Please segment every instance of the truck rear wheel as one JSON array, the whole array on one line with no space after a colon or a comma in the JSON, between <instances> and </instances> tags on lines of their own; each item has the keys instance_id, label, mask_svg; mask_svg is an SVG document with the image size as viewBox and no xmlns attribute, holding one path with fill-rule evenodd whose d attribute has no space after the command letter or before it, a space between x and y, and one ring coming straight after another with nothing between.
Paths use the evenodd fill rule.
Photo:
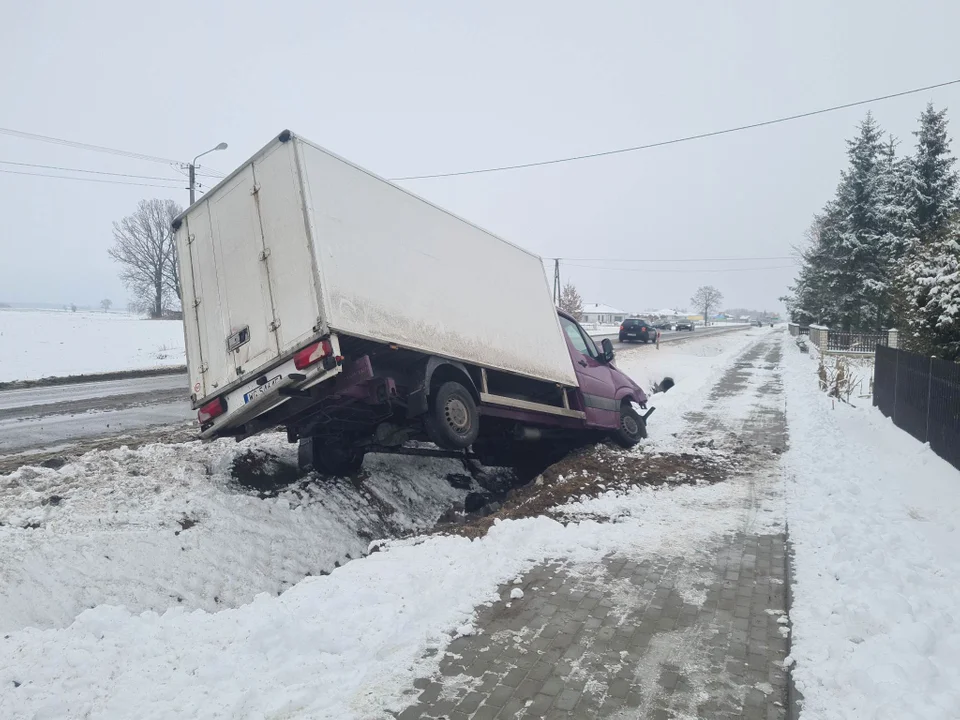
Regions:
<instances>
[{"instance_id":1,"label":"truck rear wheel","mask_svg":"<svg viewBox=\"0 0 960 720\"><path fill-rule=\"evenodd\" d=\"M307 437L299 439L298 458L298 464L301 471L306 472L315 471L325 475L338 476L351 475L361 469L364 457L364 451L344 443L335 443L312 437Z\"/></svg>"},{"instance_id":2,"label":"truck rear wheel","mask_svg":"<svg viewBox=\"0 0 960 720\"><path fill-rule=\"evenodd\" d=\"M620 415L620 423L618 428L613 434L614 440L620 445L625 448L632 448L642 440L647 437L647 432L644 419L637 413L629 403L626 403L621 406Z\"/></svg>"},{"instance_id":3,"label":"truck rear wheel","mask_svg":"<svg viewBox=\"0 0 960 720\"><path fill-rule=\"evenodd\" d=\"M453 450L466 449L477 439L479 432L479 413L475 402L469 391L458 382L449 381L442 384L433 394L431 406L424 419L424 425L428 436L435 444L444 449Z\"/></svg>"}]
</instances>

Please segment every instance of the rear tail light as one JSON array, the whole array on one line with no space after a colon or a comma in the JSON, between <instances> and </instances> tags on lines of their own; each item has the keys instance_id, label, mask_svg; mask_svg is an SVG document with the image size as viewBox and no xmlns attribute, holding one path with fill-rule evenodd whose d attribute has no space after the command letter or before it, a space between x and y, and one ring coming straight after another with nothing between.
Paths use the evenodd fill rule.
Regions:
<instances>
[{"instance_id":1,"label":"rear tail light","mask_svg":"<svg viewBox=\"0 0 960 720\"><path fill-rule=\"evenodd\" d=\"M302 370L320 361L325 357L332 355L333 350L331 344L327 339L308 346L297 352L294 357L295 366L297 370Z\"/></svg>"},{"instance_id":2,"label":"rear tail light","mask_svg":"<svg viewBox=\"0 0 960 720\"><path fill-rule=\"evenodd\" d=\"M620 326L620 330L622 331L624 330L624 326L622 323Z\"/></svg>"},{"instance_id":3,"label":"rear tail light","mask_svg":"<svg viewBox=\"0 0 960 720\"><path fill-rule=\"evenodd\" d=\"M216 399L202 406L198 413L198 420L201 425L208 423L217 417L225 413L227 409L227 405L225 399L221 398Z\"/></svg>"}]
</instances>

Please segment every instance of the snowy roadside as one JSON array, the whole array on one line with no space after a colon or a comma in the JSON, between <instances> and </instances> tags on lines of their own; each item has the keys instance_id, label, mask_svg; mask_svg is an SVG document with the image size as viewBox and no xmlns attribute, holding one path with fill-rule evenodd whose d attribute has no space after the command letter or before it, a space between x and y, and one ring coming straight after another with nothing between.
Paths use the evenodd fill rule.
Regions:
<instances>
[{"instance_id":1,"label":"snowy roadside","mask_svg":"<svg viewBox=\"0 0 960 720\"><path fill-rule=\"evenodd\" d=\"M814 360L800 353L790 338L784 340L784 382L787 396L790 449L782 458L787 485L787 511L795 568L792 609L794 680L804 699L800 718L956 718L960 702L960 563L956 523L960 512L960 473L885 418L865 400L854 400L854 406L832 401L819 391Z\"/></svg>"},{"instance_id":2,"label":"snowy roadside","mask_svg":"<svg viewBox=\"0 0 960 720\"><path fill-rule=\"evenodd\" d=\"M381 552L343 566L327 577L306 579L279 597L259 596L249 605L216 613L176 611L136 615L121 607L101 606L81 614L69 628L58 630L25 629L0 640L0 684L17 689L0 697L0 714L18 719L42 713L52 717L141 718L167 717L226 718L273 716L337 718L387 718L386 709L404 707L403 694L415 678L435 673L441 653L425 658L427 649L442 650L455 636L474 632L471 622L478 604L499 601L498 586L551 558L593 564L613 550L636 557L657 553L680 556L693 552L739 523L745 485L720 483L712 486L688 486L662 490L638 489L614 499L609 494L564 508L570 519L585 518L566 525L544 517L499 523L481 540L444 536L391 543ZM596 522L592 518L616 513L616 522Z\"/></svg>"},{"instance_id":3,"label":"snowy roadside","mask_svg":"<svg viewBox=\"0 0 960 720\"><path fill-rule=\"evenodd\" d=\"M363 481L332 479L283 485L276 496L263 497L249 486L264 479L276 485L297 480L296 447L279 434L266 434L241 445L229 440L203 445L197 442L91 452L57 470L28 466L0 478L0 631L68 626L82 611L105 603L124 606L134 613L179 607L215 611L248 603L260 592L279 593L308 576L330 572L338 565L365 554L370 540L429 528L450 505L464 497L471 481L458 461L430 458L369 456ZM246 487L236 481L235 474L248 481Z\"/></svg>"},{"instance_id":4,"label":"snowy roadside","mask_svg":"<svg viewBox=\"0 0 960 720\"><path fill-rule=\"evenodd\" d=\"M644 446L667 450L676 448L676 436L685 426L684 414L703 406L704 396L726 370L732 358L757 339L775 332L765 328L759 328L739 332L703 337L696 341L679 344L661 345L660 350L625 350L617 354L616 365L645 389L651 388L668 375L677 384L666 393L651 395L649 404L657 408L650 420L650 438Z\"/></svg>"},{"instance_id":5,"label":"snowy roadside","mask_svg":"<svg viewBox=\"0 0 960 720\"><path fill-rule=\"evenodd\" d=\"M147 320L127 314L81 311L73 313L64 311L0 309L0 382L36 379L51 376L67 376L185 365L183 323L176 320Z\"/></svg>"},{"instance_id":6,"label":"snowy roadside","mask_svg":"<svg viewBox=\"0 0 960 720\"><path fill-rule=\"evenodd\" d=\"M318 563L338 557L326 544L353 520L321 493L309 503L282 497L275 500L223 495L219 469L204 462L210 446L186 445L92 454L59 472L22 469L7 522L43 524L34 530L3 527L18 542L3 553L8 559L29 550L39 532L51 550L26 559L18 572L50 580L62 575L71 588L94 588L106 581L102 596L73 595L36 579L24 581L4 570L16 597L9 610L29 618L31 598L52 596L54 608L43 606L43 629L19 627L0 640L0 686L16 688L0 696L0 717L27 718L42 712L53 717L256 717L274 714L293 717L372 718L403 707L413 680L435 672L442 652L426 658L427 649L442 650L456 635L472 632L471 621L479 604L499 601L498 586L537 565L555 559L592 564L614 551L641 557L657 553L675 556L694 555L718 536L740 526L753 489L748 482L638 489L586 498L557 510L570 524L542 517L500 521L481 539L439 536L388 543L381 551L341 566L325 577L308 577L276 598L284 579L301 577L311 552ZM678 385L659 399L653 441L636 452L664 452L680 448L685 413L705 407L709 388L745 346L767 331L712 338L659 353L621 353L620 364L642 382L671 373ZM245 602L241 591L266 580L271 591L238 608L208 607L212 585L232 583L233 602ZM429 498L438 467L421 467L394 478L397 496L406 497L411 485ZM63 519L59 531L54 513L75 505L86 508L77 521ZM202 538L193 559L181 562L169 556L186 555L190 535ZM116 566L100 558L121 545L130 551ZM356 558L358 538L339 542ZM110 595L129 607L97 605ZM100 530L112 509L115 523L109 533ZM150 556L161 559L156 577L150 575ZM57 596L67 596L71 609L56 607ZM72 612L94 604L67 627ZM199 524L183 530L180 520L195 518ZM57 504L49 501L60 486L66 489ZM439 498L457 495L447 482ZM100 493L103 477L117 484ZM168 584L184 599L177 607Z\"/></svg>"}]
</instances>

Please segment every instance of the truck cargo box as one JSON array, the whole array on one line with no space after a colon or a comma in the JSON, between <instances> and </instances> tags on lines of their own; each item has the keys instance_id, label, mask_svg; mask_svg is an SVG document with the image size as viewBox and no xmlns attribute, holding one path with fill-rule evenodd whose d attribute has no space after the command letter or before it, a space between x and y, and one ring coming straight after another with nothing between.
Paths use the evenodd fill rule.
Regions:
<instances>
[{"instance_id":1,"label":"truck cargo box","mask_svg":"<svg viewBox=\"0 0 960 720\"><path fill-rule=\"evenodd\" d=\"M574 388L578 384L555 311L540 258L285 130L174 222L180 263L188 366L194 407L267 371L316 338L335 333L384 343Z\"/></svg>"}]
</instances>

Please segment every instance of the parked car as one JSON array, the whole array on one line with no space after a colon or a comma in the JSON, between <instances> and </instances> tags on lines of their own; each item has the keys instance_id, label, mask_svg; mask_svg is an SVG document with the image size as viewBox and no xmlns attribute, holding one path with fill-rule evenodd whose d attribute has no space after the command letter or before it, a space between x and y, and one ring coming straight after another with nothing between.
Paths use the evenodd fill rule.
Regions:
<instances>
[{"instance_id":1,"label":"parked car","mask_svg":"<svg viewBox=\"0 0 960 720\"><path fill-rule=\"evenodd\" d=\"M630 318L625 320L620 326L619 333L619 340L621 343L629 341L640 341L646 343L656 341L659 333L652 323L644 319Z\"/></svg>"},{"instance_id":2,"label":"parked car","mask_svg":"<svg viewBox=\"0 0 960 720\"><path fill-rule=\"evenodd\" d=\"M360 469L365 452L439 452L422 446L403 448L406 441L431 441L445 454L472 449L485 463L508 464L548 444L573 444L610 437L628 447L646 437L646 394L616 367L611 339L604 339L600 348L570 315L555 310L538 256L485 231L285 130L173 221L181 275L188 374L202 439L232 437L239 440L282 426L290 443L299 443L300 468L339 475ZM489 278L499 279L494 292Z\"/></svg>"},{"instance_id":3,"label":"parked car","mask_svg":"<svg viewBox=\"0 0 960 720\"><path fill-rule=\"evenodd\" d=\"M678 331L694 331L695 324L691 321L681 321L676 323L675 329Z\"/></svg>"}]
</instances>

